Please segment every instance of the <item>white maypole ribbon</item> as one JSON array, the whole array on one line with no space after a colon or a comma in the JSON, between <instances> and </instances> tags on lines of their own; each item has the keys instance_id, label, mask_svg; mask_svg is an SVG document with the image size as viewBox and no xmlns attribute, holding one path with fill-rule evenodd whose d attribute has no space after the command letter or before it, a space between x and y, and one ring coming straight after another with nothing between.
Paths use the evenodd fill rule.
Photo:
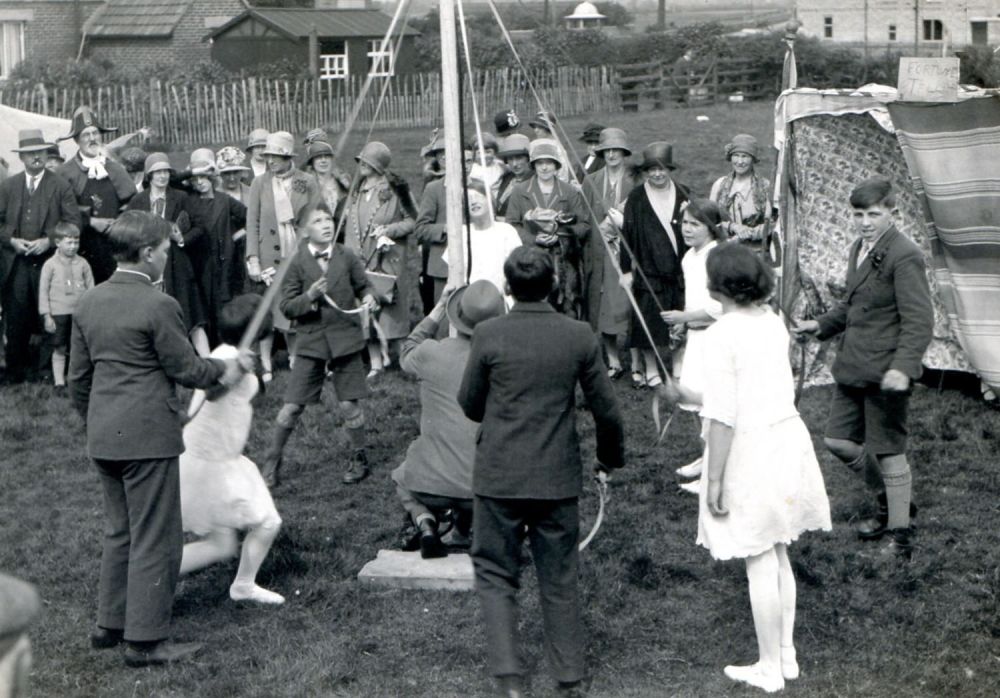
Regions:
<instances>
[{"instance_id":1,"label":"white maypole ribbon","mask_svg":"<svg viewBox=\"0 0 1000 698\"><path fill-rule=\"evenodd\" d=\"M583 551L593 540L601 526L605 515L608 484L607 486L608 477L606 472L602 470L597 473L595 478L599 496L599 507L597 517L588 535L579 543L578 550Z\"/></svg>"}]
</instances>

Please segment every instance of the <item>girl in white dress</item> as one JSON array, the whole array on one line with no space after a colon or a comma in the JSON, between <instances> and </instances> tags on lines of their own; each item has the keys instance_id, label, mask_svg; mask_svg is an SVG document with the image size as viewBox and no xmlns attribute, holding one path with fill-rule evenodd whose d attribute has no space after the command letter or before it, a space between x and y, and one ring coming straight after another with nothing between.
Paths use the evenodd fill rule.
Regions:
<instances>
[{"instance_id":1,"label":"girl in white dress","mask_svg":"<svg viewBox=\"0 0 1000 698\"><path fill-rule=\"evenodd\" d=\"M257 586L256 576L280 528L281 521L270 494L256 465L242 454L248 437L253 413L251 401L258 391L258 378L249 372L221 398L206 402L204 391L195 391L189 411L193 415L183 431L185 451L180 457L180 482L183 529L203 538L185 545L181 565L181 575L236 556L238 546L238 531L246 531L237 575L230 588L230 597L237 601L252 601L268 604L283 604L285 599L281 595ZM220 334L224 342L211 353L212 358L237 357L238 351L236 347L261 298L252 293L234 299L222 308L219 319Z\"/></svg>"},{"instance_id":2,"label":"girl in white dress","mask_svg":"<svg viewBox=\"0 0 1000 698\"><path fill-rule=\"evenodd\" d=\"M663 390L673 400L701 403L706 444L701 482L697 543L706 547L715 559L744 558L759 652L759 662L748 666L726 666L726 676L772 692L783 689L785 680L797 678L799 672L793 641L796 589L786 547L807 530L831 530L829 503L809 434L795 407L793 381L788 357L788 335L780 319L764 303L774 285L770 270L749 248L733 243L723 243L709 254L707 266L709 292L722 304L723 316L706 331L704 384L702 395L672 382Z\"/></svg>"},{"instance_id":3,"label":"girl in white dress","mask_svg":"<svg viewBox=\"0 0 1000 698\"><path fill-rule=\"evenodd\" d=\"M705 332L722 314L722 305L710 295L707 286L707 256L717 244L728 237L724 229L724 216L718 205L707 199L692 199L685 205L682 226L682 236L688 248L681 261L685 284L685 298L684 311L673 310L660 313L663 320L670 326L683 324L687 326L687 338L680 369L680 383L695 393L702 393L705 369ZM693 462L678 469L677 474L686 478L696 478L701 474L703 461L700 456ZM698 480L681 485L681 489L696 494L698 490ZM700 405L690 404L680 404L682 410L697 412Z\"/></svg>"}]
</instances>

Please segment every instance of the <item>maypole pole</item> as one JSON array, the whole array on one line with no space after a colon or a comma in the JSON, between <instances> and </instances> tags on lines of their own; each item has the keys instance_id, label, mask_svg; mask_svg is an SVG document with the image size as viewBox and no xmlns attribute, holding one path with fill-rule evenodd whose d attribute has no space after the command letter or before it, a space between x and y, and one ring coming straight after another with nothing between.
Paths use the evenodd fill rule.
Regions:
<instances>
[{"instance_id":1,"label":"maypole pole","mask_svg":"<svg viewBox=\"0 0 1000 698\"><path fill-rule=\"evenodd\" d=\"M455 18L455 0L440 0L440 26L443 124L444 131L447 247L447 261L449 266L448 283L452 285L461 285L466 279L465 266L464 237L462 233L464 202L464 184L462 180L462 164L461 124L459 111L460 99L458 79L457 40Z\"/></svg>"}]
</instances>

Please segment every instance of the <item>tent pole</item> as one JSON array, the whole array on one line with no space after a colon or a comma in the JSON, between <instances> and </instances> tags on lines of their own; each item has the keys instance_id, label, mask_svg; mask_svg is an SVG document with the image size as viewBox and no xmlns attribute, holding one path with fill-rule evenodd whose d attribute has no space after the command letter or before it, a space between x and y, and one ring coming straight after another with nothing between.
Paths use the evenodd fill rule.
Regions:
<instances>
[{"instance_id":1,"label":"tent pole","mask_svg":"<svg viewBox=\"0 0 1000 698\"><path fill-rule=\"evenodd\" d=\"M462 181L462 162L461 125L459 112L460 98L458 83L457 38L455 22L455 0L440 0L440 20L442 87L442 101L445 153L446 222L447 230L447 261L449 266L448 283L454 285L462 284L466 277L465 269L464 238L462 233L464 185Z\"/></svg>"}]
</instances>

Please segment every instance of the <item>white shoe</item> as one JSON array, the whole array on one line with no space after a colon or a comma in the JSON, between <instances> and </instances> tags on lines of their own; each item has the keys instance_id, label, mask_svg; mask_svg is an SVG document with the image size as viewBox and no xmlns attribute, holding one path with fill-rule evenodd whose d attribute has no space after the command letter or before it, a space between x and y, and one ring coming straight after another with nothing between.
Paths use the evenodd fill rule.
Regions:
<instances>
[{"instance_id":1,"label":"white shoe","mask_svg":"<svg viewBox=\"0 0 1000 698\"><path fill-rule=\"evenodd\" d=\"M702 458L700 457L694 461L686 465L676 469L676 474L681 477L686 479L699 477L701 475L703 464Z\"/></svg>"},{"instance_id":2,"label":"white shoe","mask_svg":"<svg viewBox=\"0 0 1000 698\"><path fill-rule=\"evenodd\" d=\"M794 680L799 678L800 673L797 661L795 648L782 646L781 649L781 667L782 675L785 680Z\"/></svg>"},{"instance_id":3,"label":"white shoe","mask_svg":"<svg viewBox=\"0 0 1000 698\"><path fill-rule=\"evenodd\" d=\"M700 480L694 480L689 482L680 484L679 487L682 491L694 494L698 494L700 490Z\"/></svg>"},{"instance_id":4,"label":"white shoe","mask_svg":"<svg viewBox=\"0 0 1000 698\"><path fill-rule=\"evenodd\" d=\"M784 689L784 680L781 675L769 675L761 668L760 663L747 666L739 666L731 665L724 668L725 675L732 680L742 682L761 689L769 693L780 691Z\"/></svg>"},{"instance_id":5,"label":"white shoe","mask_svg":"<svg viewBox=\"0 0 1000 698\"><path fill-rule=\"evenodd\" d=\"M234 583L230 588L230 596L233 601L249 601L271 605L280 605L285 602L285 598L280 594L265 589L255 584L248 587Z\"/></svg>"}]
</instances>

